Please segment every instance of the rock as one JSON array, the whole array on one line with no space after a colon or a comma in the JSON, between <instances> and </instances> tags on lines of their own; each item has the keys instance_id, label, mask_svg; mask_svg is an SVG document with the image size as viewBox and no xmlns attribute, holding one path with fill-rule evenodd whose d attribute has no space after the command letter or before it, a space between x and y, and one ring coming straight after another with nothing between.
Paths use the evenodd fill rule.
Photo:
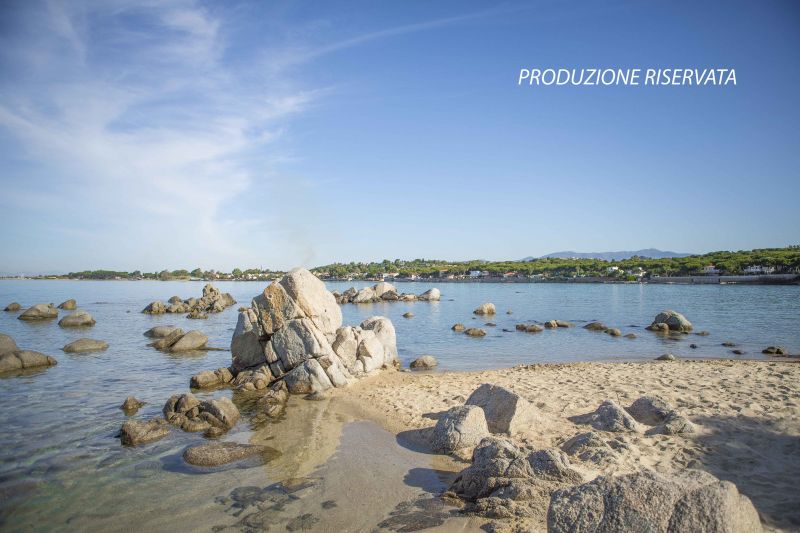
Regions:
<instances>
[{"instance_id":1,"label":"rock","mask_svg":"<svg viewBox=\"0 0 800 533\"><path fill-rule=\"evenodd\" d=\"M145 332L143 336L154 338L162 338L167 337L176 330L179 329L171 325L166 326L157 326L150 329Z\"/></svg>"},{"instance_id":2,"label":"rock","mask_svg":"<svg viewBox=\"0 0 800 533\"><path fill-rule=\"evenodd\" d=\"M160 418L155 418L147 421L133 420L129 420L124 423L121 430L120 438L123 445L134 446L159 440L164 437L169 433L169 427L164 419Z\"/></svg>"},{"instance_id":3,"label":"rock","mask_svg":"<svg viewBox=\"0 0 800 533\"><path fill-rule=\"evenodd\" d=\"M672 354L670 353L666 353L656 358L656 360L663 361L676 361L676 357Z\"/></svg>"},{"instance_id":4,"label":"rock","mask_svg":"<svg viewBox=\"0 0 800 533\"><path fill-rule=\"evenodd\" d=\"M17 302L13 302L9 304L4 308L4 311L14 312L19 310L21 309L21 305Z\"/></svg>"},{"instance_id":5,"label":"rock","mask_svg":"<svg viewBox=\"0 0 800 533\"><path fill-rule=\"evenodd\" d=\"M745 352L743 350L739 349L733 349L735 350L731 350L731 353L738 355L743 355Z\"/></svg>"},{"instance_id":6,"label":"rock","mask_svg":"<svg viewBox=\"0 0 800 533\"><path fill-rule=\"evenodd\" d=\"M104 341L85 338L81 338L68 344L63 347L63 351L67 353L94 352L92 351L103 351L108 348L108 344Z\"/></svg>"},{"instance_id":7,"label":"rock","mask_svg":"<svg viewBox=\"0 0 800 533\"><path fill-rule=\"evenodd\" d=\"M654 323L649 326L648 325L645 329L656 332L663 333L669 332L670 328L668 327L670 326L665 323Z\"/></svg>"},{"instance_id":8,"label":"rock","mask_svg":"<svg viewBox=\"0 0 800 533\"><path fill-rule=\"evenodd\" d=\"M162 314L166 313L166 307L164 303L160 301L154 301L146 306L142 311L142 313L151 314Z\"/></svg>"},{"instance_id":9,"label":"rock","mask_svg":"<svg viewBox=\"0 0 800 533\"><path fill-rule=\"evenodd\" d=\"M342 324L342 313L332 294L326 289L324 283L308 270L298 268L292 270L279 281L286 291L287 295L292 298L307 317L332 341L336 331Z\"/></svg>"},{"instance_id":10,"label":"rock","mask_svg":"<svg viewBox=\"0 0 800 533\"><path fill-rule=\"evenodd\" d=\"M533 406L525 399L507 388L486 383L482 385L475 390L466 401L466 405L475 405L480 407L484 410L489 430L493 433L505 433L513 435L531 426L535 420L535 412Z\"/></svg>"},{"instance_id":11,"label":"rock","mask_svg":"<svg viewBox=\"0 0 800 533\"><path fill-rule=\"evenodd\" d=\"M183 303L183 299L180 297L176 295L171 297L166 301L170 304L174 304Z\"/></svg>"},{"instance_id":12,"label":"rock","mask_svg":"<svg viewBox=\"0 0 800 533\"><path fill-rule=\"evenodd\" d=\"M587 432L579 434L565 442L561 447L563 451L584 461L602 465L615 461L616 454L612 448L597 434L593 432Z\"/></svg>"},{"instance_id":13,"label":"rock","mask_svg":"<svg viewBox=\"0 0 800 533\"><path fill-rule=\"evenodd\" d=\"M582 327L590 331L597 331L602 332L607 330L608 329L603 323L596 321L587 324Z\"/></svg>"},{"instance_id":14,"label":"rock","mask_svg":"<svg viewBox=\"0 0 800 533\"><path fill-rule=\"evenodd\" d=\"M693 349L697 349L698 347L699 346L693 343L689 345L689 348Z\"/></svg>"},{"instance_id":15,"label":"rock","mask_svg":"<svg viewBox=\"0 0 800 533\"><path fill-rule=\"evenodd\" d=\"M120 407L127 414L134 414L141 407L146 403L139 400L132 396L128 396Z\"/></svg>"},{"instance_id":16,"label":"rock","mask_svg":"<svg viewBox=\"0 0 800 533\"><path fill-rule=\"evenodd\" d=\"M190 387L199 389L217 386L231 382L233 379L233 375L229 368L220 368L214 371L204 371L195 375L190 378Z\"/></svg>"},{"instance_id":17,"label":"rock","mask_svg":"<svg viewBox=\"0 0 800 533\"><path fill-rule=\"evenodd\" d=\"M458 323L454 325L453 325L451 329L454 331L458 332L462 332L466 330L466 326L465 328L464 324Z\"/></svg>"},{"instance_id":18,"label":"rock","mask_svg":"<svg viewBox=\"0 0 800 533\"><path fill-rule=\"evenodd\" d=\"M372 331L361 331L359 335L359 344L356 352L357 357L363 368L363 372L370 372L382 368L386 361L386 354L384 346Z\"/></svg>"},{"instance_id":19,"label":"rock","mask_svg":"<svg viewBox=\"0 0 800 533\"><path fill-rule=\"evenodd\" d=\"M223 443L212 443L193 446L186 449L183 454L184 460L189 464L197 466L210 467L219 466L239 461L254 456L260 456L266 461L270 460L280 455L275 449L260 445L247 444L243 444L232 442L225 442Z\"/></svg>"},{"instance_id":20,"label":"rock","mask_svg":"<svg viewBox=\"0 0 800 533\"><path fill-rule=\"evenodd\" d=\"M77 306L76 302L77 301L73 299L69 299L58 305L59 310L60 309L67 310L75 310Z\"/></svg>"},{"instance_id":21,"label":"rock","mask_svg":"<svg viewBox=\"0 0 800 533\"><path fill-rule=\"evenodd\" d=\"M352 299L352 303L356 304L369 303L376 301L379 298L372 287L365 287L358 292Z\"/></svg>"},{"instance_id":22,"label":"rock","mask_svg":"<svg viewBox=\"0 0 800 533\"><path fill-rule=\"evenodd\" d=\"M331 389L333 385L324 370L316 359L310 359L301 365L296 367L285 375L284 380L290 393L295 394L306 394Z\"/></svg>"},{"instance_id":23,"label":"rock","mask_svg":"<svg viewBox=\"0 0 800 533\"><path fill-rule=\"evenodd\" d=\"M725 341L720 344L724 347L733 347L737 346L737 344L729 341Z\"/></svg>"},{"instance_id":24,"label":"rock","mask_svg":"<svg viewBox=\"0 0 800 533\"><path fill-rule=\"evenodd\" d=\"M490 436L484 412L478 405L465 405L452 408L438 420L431 437L431 445L433 450L442 453L449 453L464 448L471 448L477 445L485 437Z\"/></svg>"},{"instance_id":25,"label":"rock","mask_svg":"<svg viewBox=\"0 0 800 533\"><path fill-rule=\"evenodd\" d=\"M524 331L528 333L539 333L545 330L542 326L535 324L531 324L526 326Z\"/></svg>"},{"instance_id":26,"label":"rock","mask_svg":"<svg viewBox=\"0 0 800 533\"><path fill-rule=\"evenodd\" d=\"M557 327L562 328L569 328L574 326L571 322L560 320L555 320Z\"/></svg>"},{"instance_id":27,"label":"rock","mask_svg":"<svg viewBox=\"0 0 800 533\"><path fill-rule=\"evenodd\" d=\"M624 338L631 339L636 339L637 337L637 335L633 333L629 333L624 335Z\"/></svg>"},{"instance_id":28,"label":"rock","mask_svg":"<svg viewBox=\"0 0 800 533\"><path fill-rule=\"evenodd\" d=\"M679 476L667 477L648 471L615 477L601 476L586 484L557 491L552 495L547 516L548 532L555 533L567 532L632 531L670 532L698 531L713 532L749 532L762 531L758 514L748 498L740 494L732 483L719 480L707 472L690 470Z\"/></svg>"},{"instance_id":29,"label":"rock","mask_svg":"<svg viewBox=\"0 0 800 533\"><path fill-rule=\"evenodd\" d=\"M703 330L703 331L696 332L695 334L701 336L707 336L711 334L707 331Z\"/></svg>"},{"instance_id":30,"label":"rock","mask_svg":"<svg viewBox=\"0 0 800 533\"><path fill-rule=\"evenodd\" d=\"M333 349L342 362L351 372L355 372L355 364L357 360L357 350L360 340L360 328L346 327L342 327L337 330L337 335L332 346Z\"/></svg>"},{"instance_id":31,"label":"rock","mask_svg":"<svg viewBox=\"0 0 800 533\"><path fill-rule=\"evenodd\" d=\"M171 396L164 405L163 412L165 419L170 423L180 427L186 431L204 431L213 426L226 431L232 428L240 418L240 414L237 408L229 398L223 397L200 401L191 393Z\"/></svg>"},{"instance_id":32,"label":"rock","mask_svg":"<svg viewBox=\"0 0 800 533\"><path fill-rule=\"evenodd\" d=\"M558 324L556 320L550 320L543 323L544 327L548 329L554 329L558 327Z\"/></svg>"},{"instance_id":33,"label":"rock","mask_svg":"<svg viewBox=\"0 0 800 533\"><path fill-rule=\"evenodd\" d=\"M197 309L195 309L190 312L187 316L188 319L207 319L208 317L207 313Z\"/></svg>"},{"instance_id":34,"label":"rock","mask_svg":"<svg viewBox=\"0 0 800 533\"><path fill-rule=\"evenodd\" d=\"M171 352L178 352L185 351L204 349L209 338L198 330L192 330L182 336L173 344L169 348Z\"/></svg>"},{"instance_id":35,"label":"rock","mask_svg":"<svg viewBox=\"0 0 800 533\"><path fill-rule=\"evenodd\" d=\"M18 350L18 346L12 337L8 335L0 334L0 355L10 352Z\"/></svg>"},{"instance_id":36,"label":"rock","mask_svg":"<svg viewBox=\"0 0 800 533\"><path fill-rule=\"evenodd\" d=\"M3 353L0 357L0 373L40 367L53 366L58 363L54 358L38 352L26 350L15 350Z\"/></svg>"},{"instance_id":37,"label":"rock","mask_svg":"<svg viewBox=\"0 0 800 533\"><path fill-rule=\"evenodd\" d=\"M373 331L384 347L385 353L385 362L387 365L392 364L399 364L396 342L396 332L392 323L388 318L381 316L373 316L363 321L359 326L364 330Z\"/></svg>"},{"instance_id":38,"label":"rock","mask_svg":"<svg viewBox=\"0 0 800 533\"><path fill-rule=\"evenodd\" d=\"M333 350L324 333L316 327L309 318L291 320L273 335L270 343L274 352L281 361L287 371L291 370L306 361L307 359L331 354Z\"/></svg>"},{"instance_id":39,"label":"rock","mask_svg":"<svg viewBox=\"0 0 800 533\"><path fill-rule=\"evenodd\" d=\"M167 350L180 339L184 335L184 331L179 328L173 328L167 336L160 338L149 345L159 350Z\"/></svg>"},{"instance_id":40,"label":"rock","mask_svg":"<svg viewBox=\"0 0 800 533\"><path fill-rule=\"evenodd\" d=\"M437 366L438 364L437 360L433 356L429 355L423 355L410 363L410 368L415 369L429 369Z\"/></svg>"},{"instance_id":41,"label":"rock","mask_svg":"<svg viewBox=\"0 0 800 533\"><path fill-rule=\"evenodd\" d=\"M37 320L46 320L56 318L58 315L58 310L51 304L36 304L23 312L17 319L33 321Z\"/></svg>"},{"instance_id":42,"label":"rock","mask_svg":"<svg viewBox=\"0 0 800 533\"><path fill-rule=\"evenodd\" d=\"M618 337L622 335L621 331L619 329L613 328L609 328L604 332L611 336Z\"/></svg>"},{"instance_id":43,"label":"rock","mask_svg":"<svg viewBox=\"0 0 800 533\"><path fill-rule=\"evenodd\" d=\"M777 346L770 346L761 351L764 354L780 356L789 356L789 351L785 347Z\"/></svg>"},{"instance_id":44,"label":"rock","mask_svg":"<svg viewBox=\"0 0 800 533\"><path fill-rule=\"evenodd\" d=\"M464 331L465 334L472 337L482 337L486 335L486 331L480 328L469 328Z\"/></svg>"},{"instance_id":45,"label":"rock","mask_svg":"<svg viewBox=\"0 0 800 533\"><path fill-rule=\"evenodd\" d=\"M695 425L686 417L673 410L668 413L663 422L647 431L646 434L651 435L657 434L672 435L692 433L696 431Z\"/></svg>"},{"instance_id":46,"label":"rock","mask_svg":"<svg viewBox=\"0 0 800 533\"><path fill-rule=\"evenodd\" d=\"M395 291L391 290L386 292L385 292L381 295L380 299L386 301L397 301L399 300L399 296Z\"/></svg>"},{"instance_id":47,"label":"rock","mask_svg":"<svg viewBox=\"0 0 800 533\"><path fill-rule=\"evenodd\" d=\"M441 297L441 294L438 288L431 288L418 296L418 299L424 301L439 301Z\"/></svg>"},{"instance_id":48,"label":"rock","mask_svg":"<svg viewBox=\"0 0 800 533\"><path fill-rule=\"evenodd\" d=\"M88 327L92 326L96 323L92 316L87 311L79 310L61 319L57 324L61 327Z\"/></svg>"},{"instance_id":49,"label":"rock","mask_svg":"<svg viewBox=\"0 0 800 533\"><path fill-rule=\"evenodd\" d=\"M641 426L631 415L612 400L605 400L594 412L584 415L571 417L570 420L578 424L587 424L601 431L618 432L643 432Z\"/></svg>"},{"instance_id":50,"label":"rock","mask_svg":"<svg viewBox=\"0 0 800 533\"><path fill-rule=\"evenodd\" d=\"M262 331L264 331L264 320L270 321L273 314L268 308L262 308L258 297L252 301L254 309L247 309L239 313L236 327L231 340L232 366L237 372L243 369L274 361L267 361L265 353L265 344L262 340ZM281 328L286 323L281 319ZM278 286L280 291L283 291L282 287ZM259 319L260 312L261 322Z\"/></svg>"},{"instance_id":51,"label":"rock","mask_svg":"<svg viewBox=\"0 0 800 533\"><path fill-rule=\"evenodd\" d=\"M496 314L496 309L494 303L484 303L474 310L473 313L477 315L492 315Z\"/></svg>"},{"instance_id":52,"label":"rock","mask_svg":"<svg viewBox=\"0 0 800 533\"><path fill-rule=\"evenodd\" d=\"M632 403L626 410L637 422L649 425L656 425L664 422L673 409L664 399L658 396L651 395L647 395L639 398Z\"/></svg>"},{"instance_id":53,"label":"rock","mask_svg":"<svg viewBox=\"0 0 800 533\"><path fill-rule=\"evenodd\" d=\"M402 315L405 318L409 319L414 317L414 313L410 312L407 312Z\"/></svg>"},{"instance_id":54,"label":"rock","mask_svg":"<svg viewBox=\"0 0 800 533\"><path fill-rule=\"evenodd\" d=\"M666 323L670 331L689 332L693 329L692 324L681 314L675 311L669 310L665 310L658 314L651 325Z\"/></svg>"},{"instance_id":55,"label":"rock","mask_svg":"<svg viewBox=\"0 0 800 533\"><path fill-rule=\"evenodd\" d=\"M397 294L396 288L391 284L387 282L380 282L373 286L373 291L376 297L380 298L386 293L391 292Z\"/></svg>"}]
</instances>

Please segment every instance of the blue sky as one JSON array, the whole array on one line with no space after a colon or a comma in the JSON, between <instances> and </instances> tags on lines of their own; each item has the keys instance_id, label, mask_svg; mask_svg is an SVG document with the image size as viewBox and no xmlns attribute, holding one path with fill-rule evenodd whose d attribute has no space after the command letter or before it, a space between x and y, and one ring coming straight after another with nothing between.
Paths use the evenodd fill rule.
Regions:
<instances>
[{"instance_id":1,"label":"blue sky","mask_svg":"<svg viewBox=\"0 0 800 533\"><path fill-rule=\"evenodd\" d=\"M181 268L288 267L384 258L513 259L560 250L599 251L652 247L691 252L800 244L800 107L797 100L799 81L800 11L795 2L350 2L221 2L112 0L91 2L6 1L0 7L0 208L5 222L0 227L0 272L66 271L91 268L159 270ZM521 87L516 84L520 67L736 68L737 87Z\"/></svg>"}]
</instances>

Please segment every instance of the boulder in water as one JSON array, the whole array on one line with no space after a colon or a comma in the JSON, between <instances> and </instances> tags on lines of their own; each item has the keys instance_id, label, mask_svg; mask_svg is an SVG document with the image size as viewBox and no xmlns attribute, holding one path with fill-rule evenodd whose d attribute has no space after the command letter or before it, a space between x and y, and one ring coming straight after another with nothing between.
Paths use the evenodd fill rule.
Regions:
<instances>
[{"instance_id":1,"label":"boulder in water","mask_svg":"<svg viewBox=\"0 0 800 533\"><path fill-rule=\"evenodd\" d=\"M430 355L423 355L410 363L409 367L413 369L428 369L436 367L439 364L436 358Z\"/></svg>"},{"instance_id":2,"label":"boulder in water","mask_svg":"<svg viewBox=\"0 0 800 533\"><path fill-rule=\"evenodd\" d=\"M93 317L87 312L82 309L62 318L58 323L59 326L64 327L88 327L92 326L96 323Z\"/></svg>"},{"instance_id":3,"label":"boulder in water","mask_svg":"<svg viewBox=\"0 0 800 533\"><path fill-rule=\"evenodd\" d=\"M177 352L204 349L209 338L198 330L192 330L182 336L173 344L169 348L171 352Z\"/></svg>"},{"instance_id":4,"label":"boulder in water","mask_svg":"<svg viewBox=\"0 0 800 533\"><path fill-rule=\"evenodd\" d=\"M482 337L486 335L486 331L480 328L468 328L463 332L467 335L473 337Z\"/></svg>"},{"instance_id":5,"label":"boulder in water","mask_svg":"<svg viewBox=\"0 0 800 533\"><path fill-rule=\"evenodd\" d=\"M108 343L103 341L86 338L82 338L68 344L63 347L63 351L67 353L78 353L100 351L105 351L108 347Z\"/></svg>"},{"instance_id":6,"label":"boulder in water","mask_svg":"<svg viewBox=\"0 0 800 533\"><path fill-rule=\"evenodd\" d=\"M13 302L9 304L4 308L4 311L14 312L19 310L21 309L21 305L17 302Z\"/></svg>"},{"instance_id":7,"label":"boulder in water","mask_svg":"<svg viewBox=\"0 0 800 533\"><path fill-rule=\"evenodd\" d=\"M418 296L418 299L422 301L439 301L441 298L441 293L439 289L435 288L431 288Z\"/></svg>"},{"instance_id":8,"label":"boulder in water","mask_svg":"<svg viewBox=\"0 0 800 533\"><path fill-rule=\"evenodd\" d=\"M477 307L473 312L474 314L479 315L492 315L496 314L496 306L492 303L484 303Z\"/></svg>"},{"instance_id":9,"label":"boulder in water","mask_svg":"<svg viewBox=\"0 0 800 533\"><path fill-rule=\"evenodd\" d=\"M186 449L183 454L183 458L187 463L195 466L212 467L219 466L243 460L255 456L259 456L266 461L276 457L280 454L274 449L262 445L244 444L232 442L225 442L221 443L211 443L192 446Z\"/></svg>"},{"instance_id":10,"label":"boulder in water","mask_svg":"<svg viewBox=\"0 0 800 533\"><path fill-rule=\"evenodd\" d=\"M6 372L42 367L54 366L58 363L54 358L38 352L26 350L14 350L3 353L0 357L0 374Z\"/></svg>"},{"instance_id":11,"label":"boulder in water","mask_svg":"<svg viewBox=\"0 0 800 533\"><path fill-rule=\"evenodd\" d=\"M58 306L59 309L68 310L74 310L78 307L77 306L76 300L72 299L68 299L60 304Z\"/></svg>"},{"instance_id":12,"label":"boulder in water","mask_svg":"<svg viewBox=\"0 0 800 533\"><path fill-rule=\"evenodd\" d=\"M58 317L58 310L51 304L37 304L25 310L17 319L30 321L54 319Z\"/></svg>"},{"instance_id":13,"label":"boulder in water","mask_svg":"<svg viewBox=\"0 0 800 533\"><path fill-rule=\"evenodd\" d=\"M667 324L670 331L676 331L684 333L690 332L693 328L692 324L682 314L672 310L665 310L658 314L651 325L660 324Z\"/></svg>"},{"instance_id":14,"label":"boulder in water","mask_svg":"<svg viewBox=\"0 0 800 533\"><path fill-rule=\"evenodd\" d=\"M156 441L166 436L169 432L169 427L165 420L161 418L155 418L147 421L133 420L128 420L123 424L120 435L121 443L128 446L134 446Z\"/></svg>"}]
</instances>

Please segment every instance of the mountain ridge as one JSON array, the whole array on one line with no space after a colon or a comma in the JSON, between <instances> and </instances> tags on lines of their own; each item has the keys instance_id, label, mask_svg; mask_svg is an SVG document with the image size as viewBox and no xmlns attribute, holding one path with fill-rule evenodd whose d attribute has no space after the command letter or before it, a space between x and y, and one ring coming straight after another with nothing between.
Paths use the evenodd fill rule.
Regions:
<instances>
[{"instance_id":1,"label":"mountain ridge","mask_svg":"<svg viewBox=\"0 0 800 533\"><path fill-rule=\"evenodd\" d=\"M637 256L656 259L687 257L694 254L669 251L664 251L653 248L649 248L632 251L590 252L560 251L536 257L530 256L521 260L524 261L531 261L537 259L553 258L570 259L599 259L607 261L615 261L629 259L630 257Z\"/></svg>"}]
</instances>

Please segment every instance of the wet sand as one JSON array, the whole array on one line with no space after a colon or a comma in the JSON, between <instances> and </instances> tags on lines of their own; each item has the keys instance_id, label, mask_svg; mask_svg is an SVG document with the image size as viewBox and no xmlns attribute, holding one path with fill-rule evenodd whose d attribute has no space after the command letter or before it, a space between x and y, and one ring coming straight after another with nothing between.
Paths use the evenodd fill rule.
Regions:
<instances>
[{"instance_id":1,"label":"wet sand","mask_svg":"<svg viewBox=\"0 0 800 533\"><path fill-rule=\"evenodd\" d=\"M666 474L688 468L702 469L733 483L753 501L767 530L797 530L800 525L800 496L795 487L800 474L800 365L792 362L732 361L680 361L672 362L543 364L480 372L417 373L385 372L333 393L339 411L374 421L398 436L398 443L424 451L430 431L439 415L451 407L459 405L483 382L506 386L532 402L538 412L537 423L513 438L521 445L537 448L557 447L576 435L592 428L573 423L568 417L590 413L605 399L612 399L625 407L644 394L658 394L698 425L696 433L683 435L605 434L625 444L617 460L602 464L574 462L591 477L603 474L621 474L647 467ZM544 528L545 508L538 522L529 525Z\"/></svg>"}]
</instances>

